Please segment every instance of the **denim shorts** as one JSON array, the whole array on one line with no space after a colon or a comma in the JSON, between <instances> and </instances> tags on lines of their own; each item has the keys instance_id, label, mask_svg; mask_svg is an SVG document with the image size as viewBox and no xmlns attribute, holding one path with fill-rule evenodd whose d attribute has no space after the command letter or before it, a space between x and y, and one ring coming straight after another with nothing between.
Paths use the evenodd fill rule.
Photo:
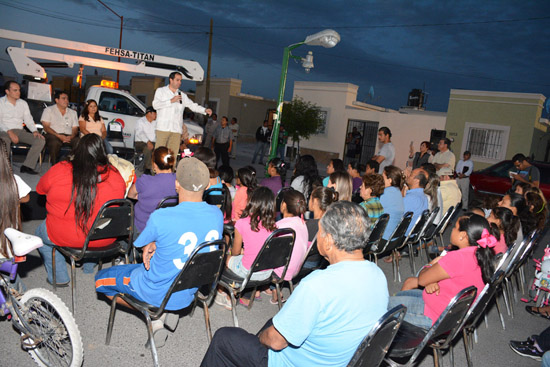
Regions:
<instances>
[{"instance_id":1,"label":"denim shorts","mask_svg":"<svg viewBox=\"0 0 550 367\"><path fill-rule=\"evenodd\" d=\"M242 261L243 255L239 255L235 256L232 256L229 261L227 265L228 269L244 279L249 274L249 269L247 269L243 266ZM259 281L264 280L269 278L272 273L272 270L264 270L266 271L261 271L253 273L250 280Z\"/></svg>"}]
</instances>

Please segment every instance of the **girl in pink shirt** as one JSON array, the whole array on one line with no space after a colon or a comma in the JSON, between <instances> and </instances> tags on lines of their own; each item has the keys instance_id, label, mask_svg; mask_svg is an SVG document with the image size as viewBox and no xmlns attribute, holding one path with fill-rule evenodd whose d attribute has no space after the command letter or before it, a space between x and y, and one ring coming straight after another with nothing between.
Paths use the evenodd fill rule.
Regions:
<instances>
[{"instance_id":1,"label":"girl in pink shirt","mask_svg":"<svg viewBox=\"0 0 550 367\"><path fill-rule=\"evenodd\" d=\"M495 224L498 228L500 233L499 240L494 249L495 254L505 253L516 241L519 228L519 220L510 209L502 207L497 207L491 211L491 213L487 219L491 224Z\"/></svg>"},{"instance_id":2,"label":"girl in pink shirt","mask_svg":"<svg viewBox=\"0 0 550 367\"><path fill-rule=\"evenodd\" d=\"M285 280L291 280L299 271L303 263L308 247L308 231L303 216L307 208L305 198L303 194L296 190L291 189L283 192L283 196L280 208L283 218L276 223L277 228L290 228L295 231L296 237L287 271L284 277ZM271 292L265 291L272 294L271 304L277 304L277 294L276 289L271 289ZM274 270L275 275L280 278L282 275L283 267Z\"/></svg>"},{"instance_id":3,"label":"girl in pink shirt","mask_svg":"<svg viewBox=\"0 0 550 367\"><path fill-rule=\"evenodd\" d=\"M237 184L238 188L235 194L235 197L232 204L232 212L231 217L233 222L235 222L240 218L243 211L247 205L249 198L250 200L251 193L257 186L256 172L248 166L241 168L237 171Z\"/></svg>"},{"instance_id":4,"label":"girl in pink shirt","mask_svg":"<svg viewBox=\"0 0 550 367\"><path fill-rule=\"evenodd\" d=\"M494 248L498 242L494 235L498 233L495 225L491 226L484 217L470 213L458 219L451 235L451 244L459 248L436 258L421 270L418 277L411 277L405 281L401 291L389 299L389 309L400 304L407 306L407 312L405 320L417 326L427 329L436 321L455 295L466 287L475 286L479 294L494 273ZM424 286L424 290L417 289Z\"/></svg>"}]
</instances>

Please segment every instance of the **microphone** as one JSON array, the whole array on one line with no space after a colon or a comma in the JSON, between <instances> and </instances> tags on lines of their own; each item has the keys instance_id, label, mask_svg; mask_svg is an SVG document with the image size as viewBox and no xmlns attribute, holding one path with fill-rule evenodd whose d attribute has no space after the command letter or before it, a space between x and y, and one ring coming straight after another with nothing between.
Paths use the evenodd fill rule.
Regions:
<instances>
[{"instance_id":1,"label":"microphone","mask_svg":"<svg viewBox=\"0 0 550 367\"><path fill-rule=\"evenodd\" d=\"M178 94L181 98L181 91L178 90ZM182 104L182 99L180 99L179 103Z\"/></svg>"}]
</instances>

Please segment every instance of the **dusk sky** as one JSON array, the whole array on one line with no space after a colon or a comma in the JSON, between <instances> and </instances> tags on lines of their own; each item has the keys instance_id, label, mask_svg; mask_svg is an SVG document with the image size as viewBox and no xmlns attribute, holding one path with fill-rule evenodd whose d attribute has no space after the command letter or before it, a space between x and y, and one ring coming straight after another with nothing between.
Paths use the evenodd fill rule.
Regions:
<instances>
[{"instance_id":1,"label":"dusk sky","mask_svg":"<svg viewBox=\"0 0 550 367\"><path fill-rule=\"evenodd\" d=\"M424 89L428 95L427 110L446 111L450 89L465 89L550 94L550 2L546 1L336 1L319 0L315 1L181 1L105 0L107 5L124 17L122 48L185 59L197 60L206 72L209 22L213 17L212 77L242 79L242 92L275 99L278 91L283 48L323 29L332 28L341 34L341 42L334 48L302 46L294 51L294 55L304 57L308 51L313 51L315 68L307 75L300 64L290 61L285 99L290 100L294 81L315 81L352 83L359 86L358 100L390 108L406 105L408 91L414 88ZM91 0L64 0L24 1L0 0L0 28L118 48L120 20L99 3ZM6 53L0 54L0 71L5 75L17 75ZM63 74L75 76L79 70L75 69L51 69L49 75ZM18 42L0 39L0 48L18 46ZM127 83L131 75L121 72L121 83ZM194 89L194 83L185 83L182 89ZM85 74L93 74L93 68L85 68ZM371 85L374 89L374 98L368 95Z\"/></svg>"}]
</instances>

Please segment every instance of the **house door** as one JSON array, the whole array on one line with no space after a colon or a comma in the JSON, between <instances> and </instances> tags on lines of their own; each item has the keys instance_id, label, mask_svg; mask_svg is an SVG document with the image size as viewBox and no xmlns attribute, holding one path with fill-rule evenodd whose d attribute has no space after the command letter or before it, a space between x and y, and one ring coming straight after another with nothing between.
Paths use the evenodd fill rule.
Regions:
<instances>
[{"instance_id":1,"label":"house door","mask_svg":"<svg viewBox=\"0 0 550 367\"><path fill-rule=\"evenodd\" d=\"M352 161L356 161L358 160L363 164L370 160L375 153L377 142L378 127L379 123L374 121L356 120L349 119L346 134L346 142L344 152L344 164L346 165Z\"/></svg>"}]
</instances>

